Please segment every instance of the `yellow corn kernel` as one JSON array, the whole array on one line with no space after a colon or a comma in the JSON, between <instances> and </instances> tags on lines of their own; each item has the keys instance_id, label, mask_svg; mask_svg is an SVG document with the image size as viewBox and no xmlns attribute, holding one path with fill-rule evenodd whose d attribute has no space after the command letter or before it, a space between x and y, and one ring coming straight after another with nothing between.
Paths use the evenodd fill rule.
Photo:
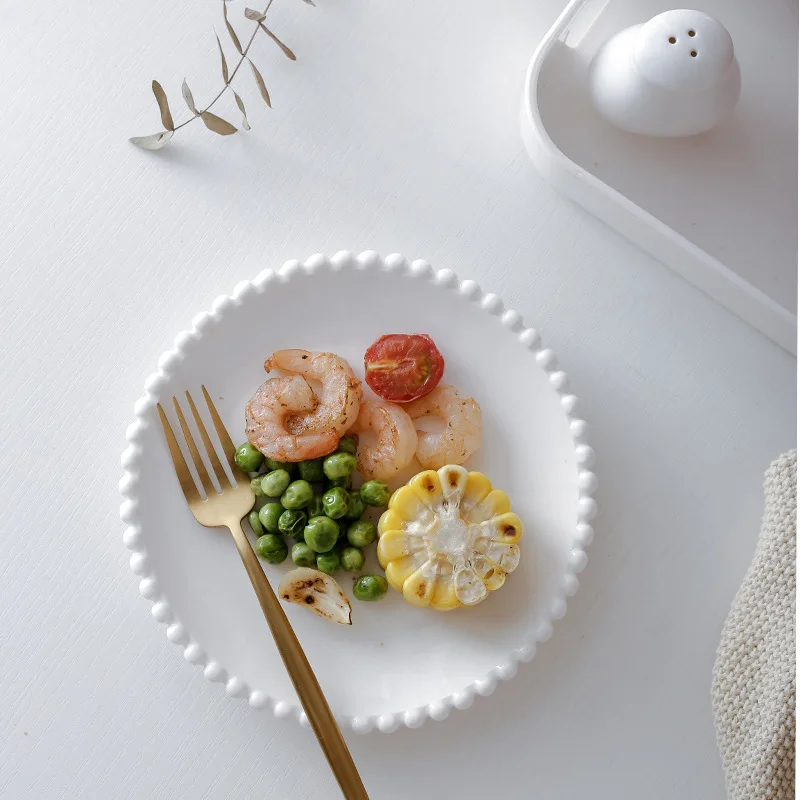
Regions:
<instances>
[{"instance_id":1,"label":"yellow corn kernel","mask_svg":"<svg viewBox=\"0 0 800 800\"><path fill-rule=\"evenodd\" d=\"M402 594L408 603L421 607L429 606L436 587L438 569L434 560L429 560L423 566L407 577L403 584Z\"/></svg>"},{"instance_id":2,"label":"yellow corn kernel","mask_svg":"<svg viewBox=\"0 0 800 800\"><path fill-rule=\"evenodd\" d=\"M493 541L511 545L517 543L520 539L522 535L522 523L519 517L515 513L508 512L495 517L486 522L482 523L482 528L488 531Z\"/></svg>"},{"instance_id":3,"label":"yellow corn kernel","mask_svg":"<svg viewBox=\"0 0 800 800\"><path fill-rule=\"evenodd\" d=\"M400 531L404 530L405 522L396 512L391 509L387 509L380 517L377 528L378 530L378 535L382 536L385 532L397 530Z\"/></svg>"},{"instance_id":4,"label":"yellow corn kernel","mask_svg":"<svg viewBox=\"0 0 800 800\"><path fill-rule=\"evenodd\" d=\"M405 580L413 573L427 560L425 554L411 554L400 558L389 561L385 568L385 573L387 580L392 587L398 591L402 592Z\"/></svg>"},{"instance_id":5,"label":"yellow corn kernel","mask_svg":"<svg viewBox=\"0 0 800 800\"><path fill-rule=\"evenodd\" d=\"M388 509L396 512L405 521L414 521L424 516L424 511L430 513L430 511L417 494L410 486L403 486L394 492L389 502Z\"/></svg>"},{"instance_id":6,"label":"yellow corn kernel","mask_svg":"<svg viewBox=\"0 0 800 800\"><path fill-rule=\"evenodd\" d=\"M488 494L484 500L474 506L474 508L467 515L470 522L480 523L502 514L509 512L511 507L508 495L504 492L495 488Z\"/></svg>"},{"instance_id":7,"label":"yellow corn kernel","mask_svg":"<svg viewBox=\"0 0 800 800\"><path fill-rule=\"evenodd\" d=\"M388 562L411 554L425 548L425 543L423 537L414 537L409 535L403 531L393 530L384 532L378 541L377 550L377 554L379 562L384 569Z\"/></svg>"},{"instance_id":8,"label":"yellow corn kernel","mask_svg":"<svg viewBox=\"0 0 800 800\"><path fill-rule=\"evenodd\" d=\"M452 504L459 505L463 496L467 481L468 473L466 469L459 465L446 465L438 470L438 474L441 482L443 497L446 502Z\"/></svg>"},{"instance_id":9,"label":"yellow corn kernel","mask_svg":"<svg viewBox=\"0 0 800 800\"><path fill-rule=\"evenodd\" d=\"M442 488L438 473L434 470L426 470L417 474L410 480L408 484L420 498L429 508L433 508L439 505L442 500Z\"/></svg>"},{"instance_id":10,"label":"yellow corn kernel","mask_svg":"<svg viewBox=\"0 0 800 800\"><path fill-rule=\"evenodd\" d=\"M506 574L499 565L492 561L484 555L479 554L472 557L472 565L475 572L484 583L486 587L489 591L495 591L501 587L505 582Z\"/></svg>"},{"instance_id":11,"label":"yellow corn kernel","mask_svg":"<svg viewBox=\"0 0 800 800\"><path fill-rule=\"evenodd\" d=\"M469 566L463 566L455 571L454 579L455 591L458 600L462 605L469 606L475 605L481 602L488 594L488 590L483 582Z\"/></svg>"},{"instance_id":12,"label":"yellow corn kernel","mask_svg":"<svg viewBox=\"0 0 800 800\"><path fill-rule=\"evenodd\" d=\"M453 578L452 568L448 566L448 570L439 576L433 596L430 605L437 610L442 611L447 611L455 609L460 605L456 595L455 586Z\"/></svg>"},{"instance_id":13,"label":"yellow corn kernel","mask_svg":"<svg viewBox=\"0 0 800 800\"><path fill-rule=\"evenodd\" d=\"M462 503L465 511L482 502L487 496L492 489L491 481L482 473L476 471L468 472L467 482Z\"/></svg>"}]
</instances>

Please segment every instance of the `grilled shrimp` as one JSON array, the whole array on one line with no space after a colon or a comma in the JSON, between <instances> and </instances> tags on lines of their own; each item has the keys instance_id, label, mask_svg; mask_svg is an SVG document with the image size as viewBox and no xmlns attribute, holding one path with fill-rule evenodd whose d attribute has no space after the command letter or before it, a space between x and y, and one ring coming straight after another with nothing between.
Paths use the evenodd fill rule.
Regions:
<instances>
[{"instance_id":1,"label":"grilled shrimp","mask_svg":"<svg viewBox=\"0 0 800 800\"><path fill-rule=\"evenodd\" d=\"M267 457L282 462L294 462L320 457L333 451L338 444L339 436L333 429L295 433L287 429L287 423L294 415L313 412L320 404L311 387L302 377L296 376L273 377L262 384L246 406L246 434L249 441Z\"/></svg>"},{"instance_id":2,"label":"grilled shrimp","mask_svg":"<svg viewBox=\"0 0 800 800\"><path fill-rule=\"evenodd\" d=\"M461 464L480 447L482 435L482 419L480 407L473 398L467 397L454 387L447 385L440 385L428 394L403 406L413 421L430 415L444 421L444 429L439 432L418 431L418 440L416 454L421 465L426 469L437 469L448 464Z\"/></svg>"},{"instance_id":3,"label":"grilled shrimp","mask_svg":"<svg viewBox=\"0 0 800 800\"><path fill-rule=\"evenodd\" d=\"M336 354L324 352L313 353L303 349L287 349L274 352L264 365L267 373L276 368L288 373L307 379L319 381L323 386L317 404L310 408L299 409L288 415L286 423L289 432L296 435L300 434L333 432L338 439L354 424L358 416L362 397L361 383L347 362Z\"/></svg>"},{"instance_id":4,"label":"grilled shrimp","mask_svg":"<svg viewBox=\"0 0 800 800\"><path fill-rule=\"evenodd\" d=\"M374 432L378 438L373 442L359 441L356 454L359 473L367 480L373 479L386 480L392 477L412 461L417 444L416 428L404 409L397 405L383 400L366 400L361 403L361 409L355 425L350 431L354 433Z\"/></svg>"}]
</instances>

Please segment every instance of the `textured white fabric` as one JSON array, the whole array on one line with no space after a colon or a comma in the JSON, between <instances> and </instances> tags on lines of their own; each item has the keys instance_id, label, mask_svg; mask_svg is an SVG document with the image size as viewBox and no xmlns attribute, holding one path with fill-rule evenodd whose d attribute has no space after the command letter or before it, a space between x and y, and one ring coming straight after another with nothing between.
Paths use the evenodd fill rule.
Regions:
<instances>
[{"instance_id":1,"label":"textured white fabric","mask_svg":"<svg viewBox=\"0 0 800 800\"><path fill-rule=\"evenodd\" d=\"M757 550L725 624L715 663L712 687L712 700L718 740L726 776L730 800L789 800L795 798L795 602L796 580L796 481L797 453L793 451L776 459L765 475L765 508Z\"/></svg>"}]
</instances>

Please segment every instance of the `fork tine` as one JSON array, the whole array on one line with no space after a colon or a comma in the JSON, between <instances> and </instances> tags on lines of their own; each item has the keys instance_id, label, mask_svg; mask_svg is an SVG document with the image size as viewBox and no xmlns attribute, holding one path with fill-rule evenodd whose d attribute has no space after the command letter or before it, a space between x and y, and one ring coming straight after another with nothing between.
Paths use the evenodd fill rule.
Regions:
<instances>
[{"instance_id":1,"label":"fork tine","mask_svg":"<svg viewBox=\"0 0 800 800\"><path fill-rule=\"evenodd\" d=\"M187 501L190 505L194 502L201 501L201 498L187 464L163 409L159 402L157 406L161 422L169 448L174 467L181 487Z\"/></svg>"},{"instance_id":2,"label":"fork tine","mask_svg":"<svg viewBox=\"0 0 800 800\"><path fill-rule=\"evenodd\" d=\"M176 412L196 469L206 493L208 496L217 492L210 480L204 464L201 458L185 418L176 397L173 397L173 401Z\"/></svg>"},{"instance_id":3,"label":"fork tine","mask_svg":"<svg viewBox=\"0 0 800 800\"><path fill-rule=\"evenodd\" d=\"M230 468L235 475L241 474L245 478L244 472L237 465L235 459L236 448L228 433L214 404L205 386L202 386L202 391L217 433L221 443Z\"/></svg>"},{"instance_id":4,"label":"fork tine","mask_svg":"<svg viewBox=\"0 0 800 800\"><path fill-rule=\"evenodd\" d=\"M224 479L232 487L234 487L224 470L222 466L216 451L211 441L203 421L189 392L187 390L185 393L197 426L213 468L221 487Z\"/></svg>"}]
</instances>

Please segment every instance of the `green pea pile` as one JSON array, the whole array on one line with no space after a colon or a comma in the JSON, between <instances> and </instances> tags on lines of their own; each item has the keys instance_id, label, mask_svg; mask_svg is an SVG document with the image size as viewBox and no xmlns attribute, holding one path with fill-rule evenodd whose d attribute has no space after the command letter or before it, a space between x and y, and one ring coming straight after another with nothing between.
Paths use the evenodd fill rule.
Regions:
<instances>
[{"instance_id":1,"label":"green pea pile","mask_svg":"<svg viewBox=\"0 0 800 800\"><path fill-rule=\"evenodd\" d=\"M248 441L236 450L236 463L243 471L252 474L251 487L256 497L256 507L248 514L248 521L257 538L255 549L260 558L272 564L282 563L290 553L285 536L294 539L291 549L291 560L298 566L315 568L332 575L340 568L350 572L361 572L365 562L364 549L376 541L377 529L373 522L363 517L367 507L384 507L392 493L386 483L373 479L353 490L353 478L356 468L356 438L346 435L340 440L337 451L325 457L296 463L283 463L267 459ZM355 583L354 594L359 600L378 600L386 594L388 584L383 576L361 575Z\"/></svg>"}]
</instances>

